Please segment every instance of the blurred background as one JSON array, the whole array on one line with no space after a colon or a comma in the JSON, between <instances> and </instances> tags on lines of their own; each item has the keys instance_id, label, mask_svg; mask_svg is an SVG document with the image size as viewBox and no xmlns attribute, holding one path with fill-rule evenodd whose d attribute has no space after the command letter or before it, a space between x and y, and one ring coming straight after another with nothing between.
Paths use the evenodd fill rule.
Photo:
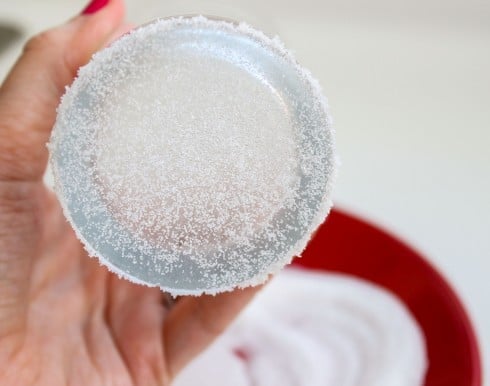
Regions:
<instances>
[{"instance_id":1,"label":"blurred background","mask_svg":"<svg viewBox=\"0 0 490 386\"><path fill-rule=\"evenodd\" d=\"M277 34L295 54L299 62L311 70L323 87L333 114L342 166L335 194L335 202L337 206L376 222L399 236L421 252L445 274L463 299L476 327L484 357L485 374L490 374L490 4L487 0L326 0L268 1L250 0L244 1L127 0L129 21L139 24L155 18L179 14L203 13L246 21L272 35ZM20 53L26 37L75 15L86 5L84 0L19 0L0 3L0 81Z\"/></svg>"}]
</instances>

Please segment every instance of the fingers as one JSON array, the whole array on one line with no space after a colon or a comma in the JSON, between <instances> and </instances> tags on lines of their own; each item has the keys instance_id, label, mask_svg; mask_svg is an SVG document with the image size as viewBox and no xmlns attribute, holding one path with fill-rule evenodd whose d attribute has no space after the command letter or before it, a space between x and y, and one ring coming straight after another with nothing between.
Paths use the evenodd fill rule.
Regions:
<instances>
[{"instance_id":1,"label":"fingers","mask_svg":"<svg viewBox=\"0 0 490 386\"><path fill-rule=\"evenodd\" d=\"M166 350L167 365L171 379L197 355L207 347L213 340L219 336L263 286L235 290L231 292L223 293L215 296L205 295L198 297L188 297L180 299L170 311L164 325L164 342Z\"/></svg>"},{"instance_id":2,"label":"fingers","mask_svg":"<svg viewBox=\"0 0 490 386\"><path fill-rule=\"evenodd\" d=\"M110 0L106 6L95 13L77 16L64 25L47 31L33 38L26 44L23 54L16 64L0 89L0 180L40 180L45 170L47 159L46 143L55 120L56 108L63 93L65 86L71 83L79 67L86 63L94 52L102 47L121 25L124 15L124 7L123 0Z\"/></svg>"},{"instance_id":3,"label":"fingers","mask_svg":"<svg viewBox=\"0 0 490 386\"><path fill-rule=\"evenodd\" d=\"M118 28L123 17L124 9L122 0L110 0L107 6L96 13L89 15L77 16L66 24L48 31L32 39L26 46L23 54L0 89L0 337L19 335L24 326L32 276L32 261L46 251L39 250L42 239L42 221L47 221L43 216L48 200L41 185L30 181L41 181L47 162L46 143L55 119L55 110L66 84L70 83L79 66L86 62L92 53L104 44L105 40ZM5 347L4 339L1 347Z\"/></svg>"},{"instance_id":4,"label":"fingers","mask_svg":"<svg viewBox=\"0 0 490 386\"><path fill-rule=\"evenodd\" d=\"M164 346L157 343L162 341L162 324L166 315L162 300L162 291L158 288L149 288L137 285L111 274L108 289L108 299L106 313L106 319L111 329L111 333L127 369L133 380L135 385L169 385L165 370L165 363Z\"/></svg>"}]
</instances>

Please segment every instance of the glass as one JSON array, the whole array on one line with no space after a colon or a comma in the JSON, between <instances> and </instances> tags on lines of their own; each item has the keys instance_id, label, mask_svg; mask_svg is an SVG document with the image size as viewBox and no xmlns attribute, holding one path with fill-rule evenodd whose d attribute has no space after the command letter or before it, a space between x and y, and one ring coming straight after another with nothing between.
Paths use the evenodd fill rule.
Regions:
<instances>
[{"instance_id":1,"label":"glass","mask_svg":"<svg viewBox=\"0 0 490 386\"><path fill-rule=\"evenodd\" d=\"M101 52L84 69L62 100L49 148L56 189L67 217L88 251L113 271L132 281L161 288L175 295L213 293L260 283L303 251L312 233L324 219L331 207L330 196L336 165L330 121L325 100L317 83L292 57L277 39L272 39L246 25L208 18L191 16L158 20L146 25L123 37Z\"/></svg>"}]
</instances>

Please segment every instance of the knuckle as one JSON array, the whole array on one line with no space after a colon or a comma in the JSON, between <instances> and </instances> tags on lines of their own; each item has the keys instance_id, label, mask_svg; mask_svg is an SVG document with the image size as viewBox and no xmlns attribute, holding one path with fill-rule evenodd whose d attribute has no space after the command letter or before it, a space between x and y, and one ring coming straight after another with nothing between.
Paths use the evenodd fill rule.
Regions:
<instances>
[{"instance_id":1,"label":"knuckle","mask_svg":"<svg viewBox=\"0 0 490 386\"><path fill-rule=\"evenodd\" d=\"M54 30L47 30L36 35L30 38L24 46L24 52L35 51L40 50L44 50L49 48L56 44L57 39L57 35Z\"/></svg>"}]
</instances>

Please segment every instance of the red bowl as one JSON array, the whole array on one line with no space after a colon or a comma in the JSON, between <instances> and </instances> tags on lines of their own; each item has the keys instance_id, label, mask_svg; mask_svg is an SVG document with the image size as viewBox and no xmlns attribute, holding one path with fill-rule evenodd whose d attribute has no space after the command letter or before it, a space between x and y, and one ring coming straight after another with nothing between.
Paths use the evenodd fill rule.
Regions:
<instances>
[{"instance_id":1,"label":"red bowl","mask_svg":"<svg viewBox=\"0 0 490 386\"><path fill-rule=\"evenodd\" d=\"M478 346L473 327L461 302L447 281L428 262L412 249L389 234L365 222L338 210L333 210L326 221L318 230L304 252L301 258L295 259L294 264L309 268L345 273L365 279L389 290L404 302L418 322L425 336L429 365L425 382L426 386L456 385L461 386L482 386L482 372Z\"/></svg>"}]
</instances>

